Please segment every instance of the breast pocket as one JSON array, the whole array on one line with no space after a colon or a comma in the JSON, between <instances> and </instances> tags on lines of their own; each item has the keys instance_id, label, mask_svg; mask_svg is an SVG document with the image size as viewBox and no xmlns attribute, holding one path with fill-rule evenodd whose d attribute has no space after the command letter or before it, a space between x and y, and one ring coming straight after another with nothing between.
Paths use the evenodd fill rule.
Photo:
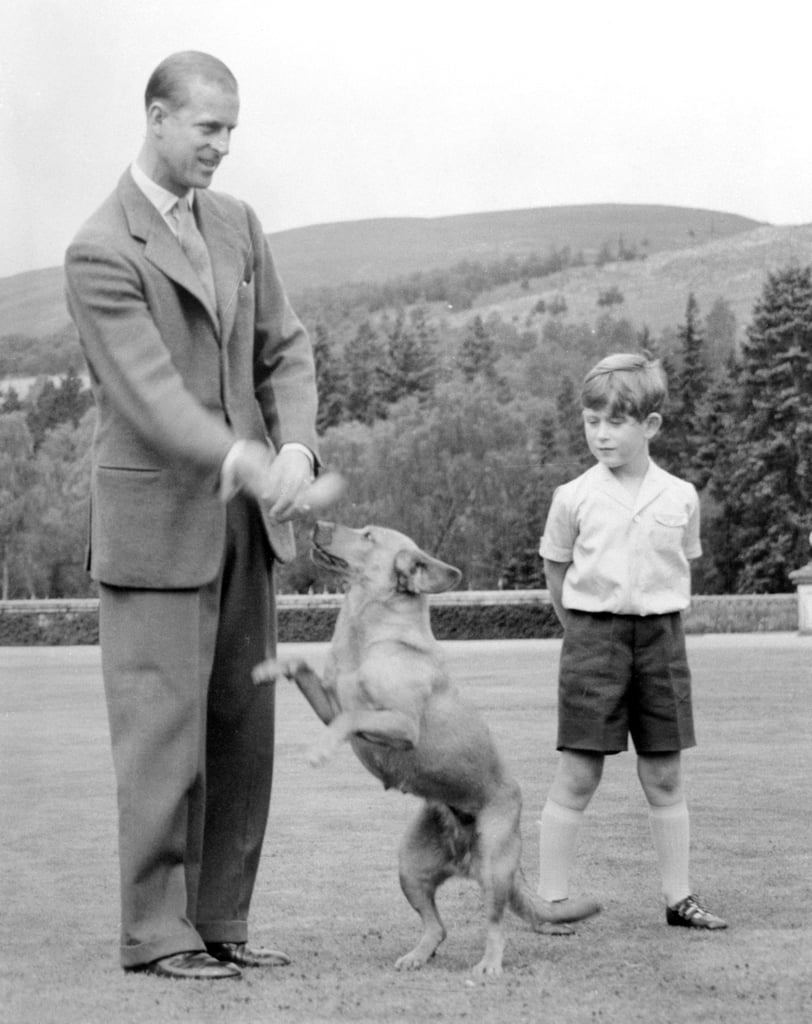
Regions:
<instances>
[{"instance_id":1,"label":"breast pocket","mask_svg":"<svg viewBox=\"0 0 812 1024\"><path fill-rule=\"evenodd\" d=\"M654 514L654 523L650 532L651 545L657 550L664 551L673 551L681 549L686 528L688 524L688 516L684 513L673 513L659 512Z\"/></svg>"}]
</instances>

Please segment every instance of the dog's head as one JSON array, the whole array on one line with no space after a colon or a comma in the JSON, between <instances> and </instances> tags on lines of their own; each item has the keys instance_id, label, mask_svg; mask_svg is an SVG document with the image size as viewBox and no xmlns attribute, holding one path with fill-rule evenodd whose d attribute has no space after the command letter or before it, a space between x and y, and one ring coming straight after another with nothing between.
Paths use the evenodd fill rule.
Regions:
<instances>
[{"instance_id":1,"label":"dog's head","mask_svg":"<svg viewBox=\"0 0 812 1024\"><path fill-rule=\"evenodd\" d=\"M334 523L319 521L314 528L312 557L316 564L346 578L350 584L358 582L379 596L395 593L414 595L439 593L453 588L461 578L460 570L425 553L407 536L394 530L376 526L354 529Z\"/></svg>"}]
</instances>

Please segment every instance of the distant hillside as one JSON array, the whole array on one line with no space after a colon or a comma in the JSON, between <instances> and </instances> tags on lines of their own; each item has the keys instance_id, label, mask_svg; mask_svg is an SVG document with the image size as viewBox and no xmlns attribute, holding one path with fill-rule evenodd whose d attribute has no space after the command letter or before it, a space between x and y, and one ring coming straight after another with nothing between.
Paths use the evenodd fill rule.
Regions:
<instances>
[{"instance_id":1,"label":"distant hillside","mask_svg":"<svg viewBox=\"0 0 812 1024\"><path fill-rule=\"evenodd\" d=\"M35 337L42 337L53 333L64 327L69 318L66 309L64 295L64 273L60 266L0 278L0 335L22 334Z\"/></svg>"},{"instance_id":2,"label":"distant hillside","mask_svg":"<svg viewBox=\"0 0 812 1024\"><path fill-rule=\"evenodd\" d=\"M545 256L553 247L592 256L607 242L616 248L621 238L626 246L651 255L666 251L677 251L742 235L762 225L748 218L713 211L664 206L610 204L557 207L423 219L415 218L370 220L312 226L273 234L270 239L286 288L294 295L304 288L361 281L382 281L417 271L447 267L465 260L485 261L534 253ZM15 334L42 337L60 330L68 321L63 295L64 281L61 266L0 278L0 336Z\"/></svg>"},{"instance_id":3,"label":"distant hillside","mask_svg":"<svg viewBox=\"0 0 812 1024\"><path fill-rule=\"evenodd\" d=\"M746 232L760 226L760 222L732 214L667 206L606 204L557 207L430 218L382 219L312 226L273 234L270 238L276 259L289 290L295 293L299 288L362 281L382 281L413 272L451 266L464 260L488 261L513 255L546 254L553 248L565 248L592 258L606 242L616 248L619 240L645 254L678 249Z\"/></svg>"},{"instance_id":4,"label":"distant hillside","mask_svg":"<svg viewBox=\"0 0 812 1024\"><path fill-rule=\"evenodd\" d=\"M790 264L812 265L812 224L799 227L764 227L716 241L677 250L659 252L642 261L614 262L599 268L592 266L570 269L534 282L528 292L515 284L482 296L475 309L483 316L497 310L503 319L524 319L541 298L547 301L560 294L567 304L567 320L592 323L607 310L597 305L599 295L615 285L625 301L611 307L614 317L628 319L638 328L646 325L656 337L663 329L676 327L684 322L688 294L695 294L703 318L718 297L724 297L736 315L740 339L750 321L754 304L761 294L768 275ZM470 319L471 311L461 311L446 318L453 324Z\"/></svg>"}]
</instances>

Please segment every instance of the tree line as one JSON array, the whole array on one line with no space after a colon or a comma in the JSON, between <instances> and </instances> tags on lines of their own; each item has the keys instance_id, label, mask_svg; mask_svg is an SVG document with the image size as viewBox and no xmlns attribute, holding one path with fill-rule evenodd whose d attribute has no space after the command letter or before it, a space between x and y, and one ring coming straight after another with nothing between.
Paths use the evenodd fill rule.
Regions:
<instances>
[{"instance_id":1,"label":"tree line","mask_svg":"<svg viewBox=\"0 0 812 1024\"><path fill-rule=\"evenodd\" d=\"M442 304L448 308L467 309L485 292L517 281L529 289L531 280L538 280L571 267L585 266L590 262L599 267L615 260L626 261L645 258L647 242L628 245L621 235L616 241L605 240L592 258L566 247L552 246L546 255L535 252L489 260L463 260L449 267L416 272L380 282L352 282L333 287L323 286L303 289L293 296L295 308L306 321L335 324L358 319L359 312L373 314L386 309L403 308L420 304ZM19 333L0 335L0 378L37 376L46 365L51 373L62 374L80 364L81 354L75 329L70 322L41 338Z\"/></svg>"},{"instance_id":2,"label":"tree line","mask_svg":"<svg viewBox=\"0 0 812 1024\"><path fill-rule=\"evenodd\" d=\"M320 399L319 426L323 463L344 473L350 486L335 516L355 526L374 521L402 529L430 551L463 569L463 586L478 589L545 586L536 548L554 488L591 464L581 425L578 386L587 368L610 351L644 349L662 358L671 386L664 428L654 443L651 454L665 468L694 482L702 497L704 554L694 568L696 593L788 592L788 573L808 561L812 519L812 268L791 266L769 275L739 345L734 314L721 298L704 317L693 295L687 297L684 321L657 338L618 315L622 302L600 303L594 324L569 321L564 310L535 309L521 322L493 312L453 328L427 304L357 307L351 317L334 318L332 306L308 308L305 318L314 343ZM56 380L42 377L24 399L8 391L0 404L0 550L3 597L81 596L93 592L83 569L89 474L88 452L95 413L74 365ZM281 590L306 591L331 585L310 563L302 535L302 554L279 574Z\"/></svg>"}]
</instances>

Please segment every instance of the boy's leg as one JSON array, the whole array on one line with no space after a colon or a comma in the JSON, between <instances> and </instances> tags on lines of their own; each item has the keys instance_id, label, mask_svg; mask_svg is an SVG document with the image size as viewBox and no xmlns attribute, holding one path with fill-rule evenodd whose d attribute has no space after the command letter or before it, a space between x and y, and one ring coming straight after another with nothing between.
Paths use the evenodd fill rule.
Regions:
<instances>
[{"instance_id":1,"label":"boy's leg","mask_svg":"<svg viewBox=\"0 0 812 1024\"><path fill-rule=\"evenodd\" d=\"M661 873L663 893L668 905L673 905L690 894L689 861L690 820L682 786L681 757L679 752L652 755L640 754L638 760L638 775L649 805L649 820L652 837Z\"/></svg>"},{"instance_id":2,"label":"boy's leg","mask_svg":"<svg viewBox=\"0 0 812 1024\"><path fill-rule=\"evenodd\" d=\"M679 752L653 755L640 755L638 759L638 774L649 804L649 820L653 842L661 873L663 895L666 901L668 923L702 928L715 929L726 927L725 921L705 911L692 895L689 877L690 837L690 817L682 786L681 758Z\"/></svg>"},{"instance_id":3,"label":"boy's leg","mask_svg":"<svg viewBox=\"0 0 812 1024\"><path fill-rule=\"evenodd\" d=\"M576 908L586 916L599 910L599 904L587 898L569 899L569 874L574 857L584 812L600 781L603 765L603 755L590 752L562 750L555 778L542 812L540 835L540 879L538 889L539 896L546 902L560 904L565 902L571 914Z\"/></svg>"}]
</instances>

